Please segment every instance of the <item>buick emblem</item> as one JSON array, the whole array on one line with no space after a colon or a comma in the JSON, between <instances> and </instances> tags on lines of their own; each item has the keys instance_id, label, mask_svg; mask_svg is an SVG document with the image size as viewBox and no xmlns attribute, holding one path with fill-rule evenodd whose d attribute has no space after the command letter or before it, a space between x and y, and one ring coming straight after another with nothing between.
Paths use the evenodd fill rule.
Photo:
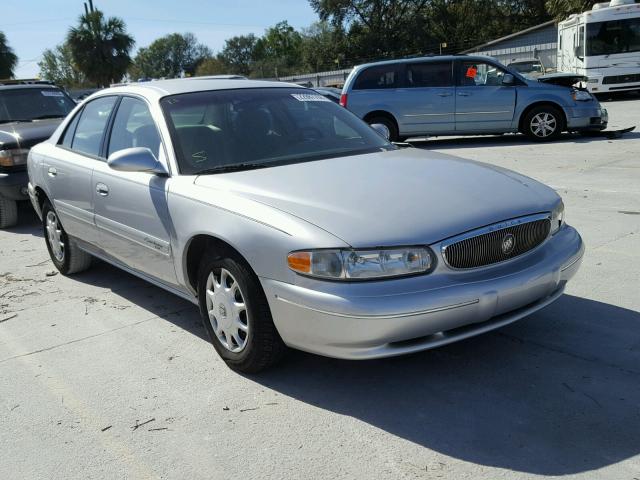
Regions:
<instances>
[{"instance_id":1,"label":"buick emblem","mask_svg":"<svg viewBox=\"0 0 640 480\"><path fill-rule=\"evenodd\" d=\"M506 234L502 239L501 248L503 254L506 255L510 254L514 250L515 244L515 239L514 235L510 234Z\"/></svg>"},{"instance_id":2,"label":"buick emblem","mask_svg":"<svg viewBox=\"0 0 640 480\"><path fill-rule=\"evenodd\" d=\"M221 316L221 317L226 318L227 314L227 310L224 304L220 303L222 304L219 304L219 308L218 309Z\"/></svg>"}]
</instances>

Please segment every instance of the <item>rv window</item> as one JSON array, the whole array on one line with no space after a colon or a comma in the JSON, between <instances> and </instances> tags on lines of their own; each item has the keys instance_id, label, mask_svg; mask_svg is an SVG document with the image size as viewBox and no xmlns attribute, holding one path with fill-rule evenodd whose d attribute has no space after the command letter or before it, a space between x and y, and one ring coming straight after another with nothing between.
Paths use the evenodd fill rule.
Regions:
<instances>
[{"instance_id":1,"label":"rv window","mask_svg":"<svg viewBox=\"0 0 640 480\"><path fill-rule=\"evenodd\" d=\"M640 17L621 20L591 23L587 25L586 46L586 56L607 55L621 53L636 52L640 51Z\"/></svg>"}]
</instances>

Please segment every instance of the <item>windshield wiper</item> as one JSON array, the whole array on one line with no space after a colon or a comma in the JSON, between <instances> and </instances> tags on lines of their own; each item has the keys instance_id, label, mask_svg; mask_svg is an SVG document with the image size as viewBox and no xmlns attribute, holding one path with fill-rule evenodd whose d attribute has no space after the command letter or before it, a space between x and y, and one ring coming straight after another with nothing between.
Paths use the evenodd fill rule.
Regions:
<instances>
[{"instance_id":1,"label":"windshield wiper","mask_svg":"<svg viewBox=\"0 0 640 480\"><path fill-rule=\"evenodd\" d=\"M239 171L266 168L268 164L260 163L239 163L241 164L223 165L203 170L196 173L196 175L201 175L223 173L235 172Z\"/></svg>"}]
</instances>

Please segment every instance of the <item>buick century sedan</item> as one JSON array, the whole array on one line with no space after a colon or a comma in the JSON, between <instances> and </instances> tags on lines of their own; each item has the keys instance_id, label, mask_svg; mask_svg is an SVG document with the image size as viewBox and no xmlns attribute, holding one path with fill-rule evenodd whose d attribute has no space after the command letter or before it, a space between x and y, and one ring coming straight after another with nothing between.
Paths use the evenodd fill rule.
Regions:
<instances>
[{"instance_id":1,"label":"buick century sedan","mask_svg":"<svg viewBox=\"0 0 640 480\"><path fill-rule=\"evenodd\" d=\"M495 329L529 315L557 299L580 265L584 247L577 231L565 223L563 202L553 190L520 174L497 167L411 148L399 148L352 114L314 91L290 84L240 80L183 79L114 87L92 95L71 113L49 140L34 147L28 156L29 194L42 221L45 240L53 263L65 276L88 269L94 256L197 304L214 348L232 369L253 373L276 363L289 347L342 359L367 359L405 354L435 347Z\"/></svg>"}]
</instances>

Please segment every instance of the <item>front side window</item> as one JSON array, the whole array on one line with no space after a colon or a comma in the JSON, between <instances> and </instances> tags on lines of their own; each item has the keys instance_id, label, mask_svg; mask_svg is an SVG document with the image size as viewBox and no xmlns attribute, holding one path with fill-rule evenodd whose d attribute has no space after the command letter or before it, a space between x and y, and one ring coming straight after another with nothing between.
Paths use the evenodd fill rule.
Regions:
<instances>
[{"instance_id":1,"label":"front side window","mask_svg":"<svg viewBox=\"0 0 640 480\"><path fill-rule=\"evenodd\" d=\"M30 88L11 88L0 91L0 123L16 121L34 121L52 118L63 118L75 107L75 103L61 90L56 88Z\"/></svg>"},{"instance_id":2,"label":"front side window","mask_svg":"<svg viewBox=\"0 0 640 480\"><path fill-rule=\"evenodd\" d=\"M448 87L452 86L452 66L451 62L429 62L427 63L411 63L407 65L407 87Z\"/></svg>"},{"instance_id":3,"label":"front side window","mask_svg":"<svg viewBox=\"0 0 640 480\"><path fill-rule=\"evenodd\" d=\"M104 132L117 98L113 96L97 98L90 102L84 107L77 125L75 131L71 145L71 149L78 152L94 156L99 156Z\"/></svg>"},{"instance_id":4,"label":"front side window","mask_svg":"<svg viewBox=\"0 0 640 480\"><path fill-rule=\"evenodd\" d=\"M160 145L160 139L159 134L148 107L144 101L130 97L124 97L119 106L115 116L108 145L107 157L114 152L128 148L139 147L144 147L149 148L156 157L158 157Z\"/></svg>"},{"instance_id":5,"label":"front side window","mask_svg":"<svg viewBox=\"0 0 640 480\"><path fill-rule=\"evenodd\" d=\"M640 51L640 18L631 18L629 19L591 23L587 24L586 43L586 56L607 55Z\"/></svg>"},{"instance_id":6,"label":"front side window","mask_svg":"<svg viewBox=\"0 0 640 480\"><path fill-rule=\"evenodd\" d=\"M396 148L363 122L346 110L313 91L302 89L276 88L221 90L181 94L164 98L161 103L172 137L181 174L214 173L222 169L267 167L289 163L295 163L342 156L359 154Z\"/></svg>"},{"instance_id":7,"label":"front side window","mask_svg":"<svg viewBox=\"0 0 640 480\"><path fill-rule=\"evenodd\" d=\"M459 78L459 85L464 86L476 86L480 87L487 86L501 86L505 71L490 63L468 61L460 63Z\"/></svg>"},{"instance_id":8,"label":"front side window","mask_svg":"<svg viewBox=\"0 0 640 480\"><path fill-rule=\"evenodd\" d=\"M377 89L397 88L401 87L400 80L401 67L397 64L392 64L388 65L384 65L367 68L358 75L353 88L354 90Z\"/></svg>"}]
</instances>

